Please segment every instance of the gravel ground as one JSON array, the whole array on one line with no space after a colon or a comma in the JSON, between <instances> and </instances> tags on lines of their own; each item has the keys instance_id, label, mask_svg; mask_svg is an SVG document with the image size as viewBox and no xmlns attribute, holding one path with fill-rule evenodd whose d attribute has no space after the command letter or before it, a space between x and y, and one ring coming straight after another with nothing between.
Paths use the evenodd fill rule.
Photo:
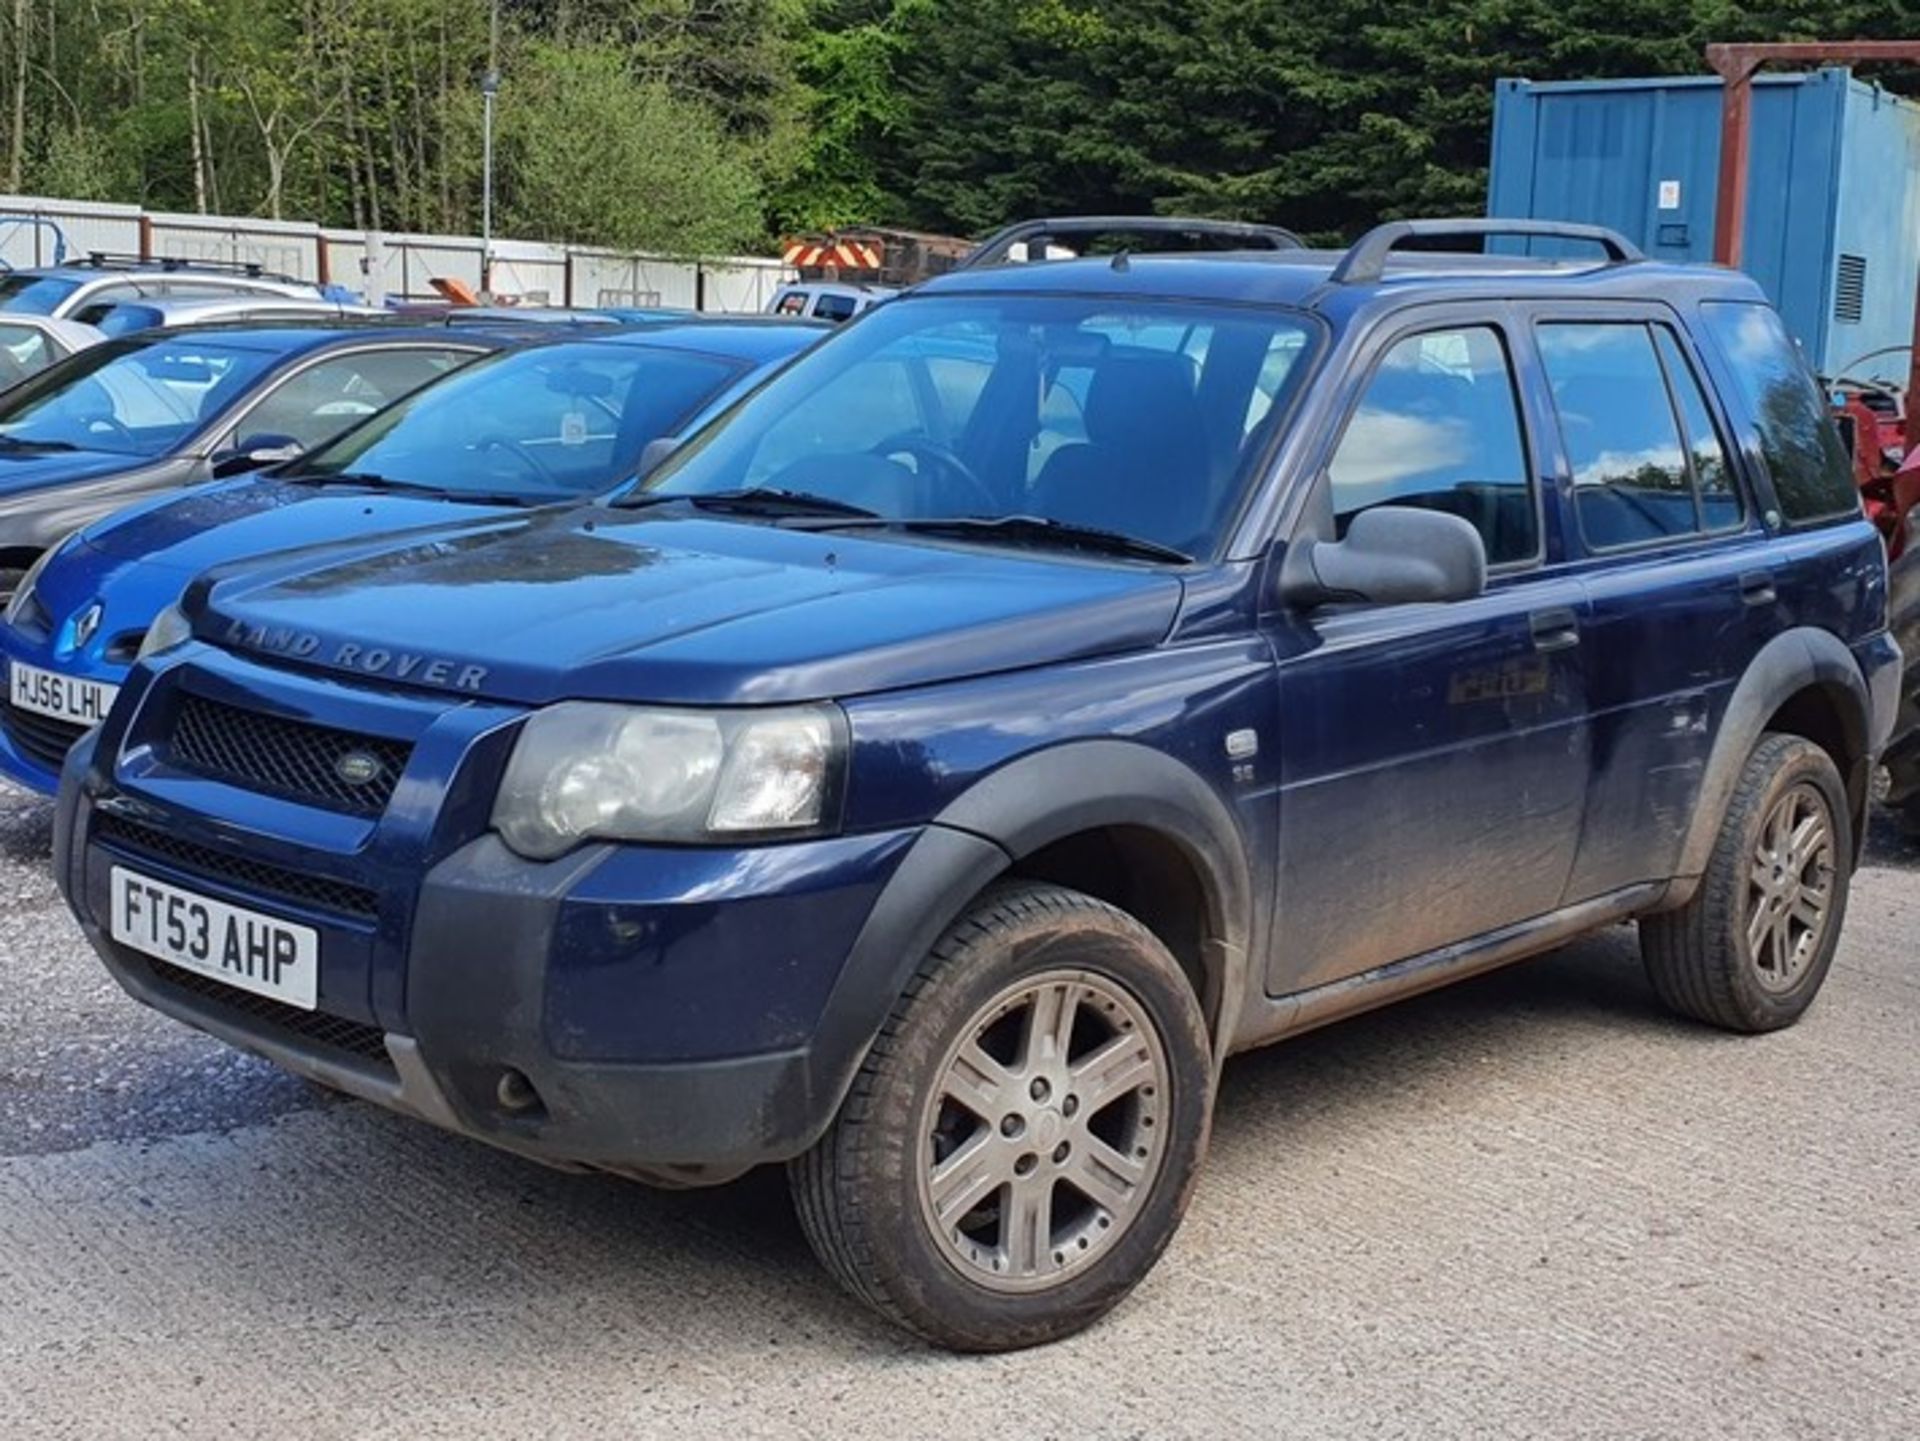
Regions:
<instances>
[{"instance_id":1,"label":"gravel ground","mask_svg":"<svg viewBox=\"0 0 1920 1441\"><path fill-rule=\"evenodd\" d=\"M315 1091L134 1006L107 980L64 913L46 873L48 807L9 792L0 801L0 1125L0 1437L210 1436L1031 1437L1912 1437L1920 1434L1920 983L1920 849L1878 833L1828 991L1801 1027L1769 1039L1735 1039L1670 1020L1653 1003L1624 928L1498 974L1321 1032L1230 1065L1206 1178L1174 1249L1134 1299L1092 1333L1041 1352L981 1360L930 1354L869 1319L815 1270L773 1174L710 1193L661 1194L607 1179L561 1175Z\"/></svg>"}]
</instances>

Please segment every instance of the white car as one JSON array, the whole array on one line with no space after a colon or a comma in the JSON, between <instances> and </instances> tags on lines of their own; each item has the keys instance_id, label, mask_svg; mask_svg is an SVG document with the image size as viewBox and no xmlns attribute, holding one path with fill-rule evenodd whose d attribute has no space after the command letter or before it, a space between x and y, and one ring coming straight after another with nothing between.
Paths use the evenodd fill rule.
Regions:
<instances>
[{"instance_id":1,"label":"white car","mask_svg":"<svg viewBox=\"0 0 1920 1441\"><path fill-rule=\"evenodd\" d=\"M899 293L891 288L840 282L806 282L782 286L776 293L769 309L772 314L841 323Z\"/></svg>"},{"instance_id":2,"label":"white car","mask_svg":"<svg viewBox=\"0 0 1920 1441\"><path fill-rule=\"evenodd\" d=\"M105 338L103 332L91 325L36 315L0 312L0 391L16 384L52 364Z\"/></svg>"}]
</instances>

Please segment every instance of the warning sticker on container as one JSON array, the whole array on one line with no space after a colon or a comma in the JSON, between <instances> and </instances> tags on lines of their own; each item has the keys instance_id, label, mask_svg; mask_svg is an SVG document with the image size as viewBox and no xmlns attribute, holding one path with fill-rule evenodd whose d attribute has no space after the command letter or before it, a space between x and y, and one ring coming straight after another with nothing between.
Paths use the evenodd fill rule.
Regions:
<instances>
[{"instance_id":1,"label":"warning sticker on container","mask_svg":"<svg viewBox=\"0 0 1920 1441\"><path fill-rule=\"evenodd\" d=\"M1663 210L1679 210L1681 203L1681 181L1673 179L1659 181L1658 189L1658 209Z\"/></svg>"}]
</instances>

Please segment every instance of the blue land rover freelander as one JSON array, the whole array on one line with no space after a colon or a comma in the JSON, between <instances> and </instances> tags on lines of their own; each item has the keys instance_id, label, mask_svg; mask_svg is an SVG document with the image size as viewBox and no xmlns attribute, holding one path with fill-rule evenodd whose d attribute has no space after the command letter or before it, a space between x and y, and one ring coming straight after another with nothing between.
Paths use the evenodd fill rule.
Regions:
<instances>
[{"instance_id":1,"label":"blue land rover freelander","mask_svg":"<svg viewBox=\"0 0 1920 1441\"><path fill-rule=\"evenodd\" d=\"M1901 664L1886 628L1887 566L1815 387L1758 288L1736 273L1650 263L1612 233L1524 223L1408 222L1379 228L1343 254L1125 255L956 272L871 310L704 429L617 502L488 517L202 576L63 775L55 851L62 889L112 973L139 1000L323 1083L535 1158L684 1186L781 1161L814 1248L854 1296L919 1334L960 1349L1016 1348L1074 1332L1120 1301L1167 1246L1191 1194L1225 1057L1633 918L1653 990L1681 1015L1739 1032L1785 1027L1810 1005L1832 962ZM1553 258L1434 252L1494 231L1554 250Z\"/></svg>"}]
</instances>

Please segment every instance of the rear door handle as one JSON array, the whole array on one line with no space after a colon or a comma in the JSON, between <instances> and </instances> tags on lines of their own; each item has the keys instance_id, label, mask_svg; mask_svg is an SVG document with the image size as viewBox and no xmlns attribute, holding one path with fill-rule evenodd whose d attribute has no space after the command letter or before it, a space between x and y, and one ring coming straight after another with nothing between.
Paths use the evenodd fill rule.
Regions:
<instances>
[{"instance_id":1,"label":"rear door handle","mask_svg":"<svg viewBox=\"0 0 1920 1441\"><path fill-rule=\"evenodd\" d=\"M1550 652L1578 646L1580 639L1577 613L1571 608L1553 608L1532 613L1530 617L1530 627L1535 649L1542 652Z\"/></svg>"},{"instance_id":2,"label":"rear door handle","mask_svg":"<svg viewBox=\"0 0 1920 1441\"><path fill-rule=\"evenodd\" d=\"M1777 599L1777 591L1773 576L1767 572L1751 572L1740 576L1740 588L1743 602L1750 606L1772 605Z\"/></svg>"}]
</instances>

